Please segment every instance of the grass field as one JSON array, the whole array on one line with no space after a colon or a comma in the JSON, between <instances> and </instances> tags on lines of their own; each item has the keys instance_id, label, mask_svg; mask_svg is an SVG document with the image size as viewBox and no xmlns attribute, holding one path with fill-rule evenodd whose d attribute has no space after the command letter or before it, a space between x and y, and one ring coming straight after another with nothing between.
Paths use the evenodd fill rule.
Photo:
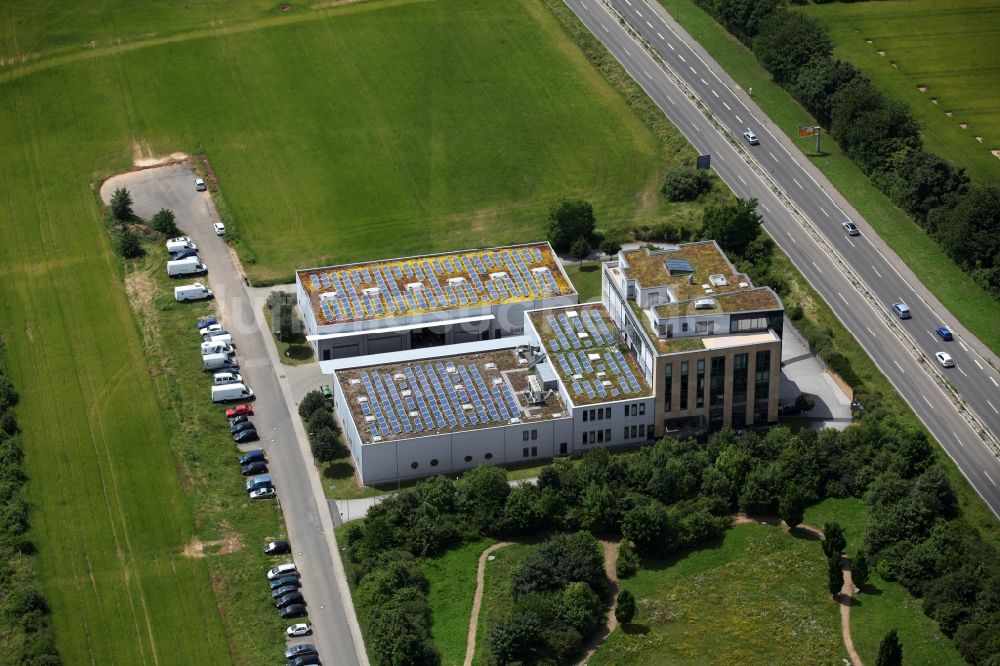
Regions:
<instances>
[{"instance_id":1,"label":"grass field","mask_svg":"<svg viewBox=\"0 0 1000 666\"><path fill-rule=\"evenodd\" d=\"M908 104L921 124L924 143L928 149L967 169L974 181L1000 182L1000 160L991 154L991 150L1000 150L1000 67L994 55L995 45L1000 42L1000 9L995 0L891 0L883 2L812 4L800 8L827 27L835 44L835 56L853 63L890 95Z\"/></svg>"},{"instance_id":2,"label":"grass field","mask_svg":"<svg viewBox=\"0 0 1000 666\"><path fill-rule=\"evenodd\" d=\"M259 506L250 514L230 476L232 445L200 437L210 426L200 409L190 410L194 380L159 357L146 359L141 336L158 345L150 318L136 320L128 306L93 190L104 175L129 168L133 157L178 150L209 155L245 238L244 257L256 277L286 276L302 264L538 238L545 209L560 196L587 196L609 224L657 209L655 191L662 154L661 144L561 34L553 18L528 1L511 4L447 1L365 3L332 10L279 12L259 1L224 7L114 2L79 10L60 2L1 5L0 53L26 55L0 65L0 314L10 374L19 388L40 575L60 652L67 663L132 664L274 662L272 614L257 615L259 539L277 530L278 516ZM203 558L182 555L195 541L236 543L239 535L246 546L229 555ZM173 307L156 298L150 312L172 326Z\"/></svg>"},{"instance_id":3,"label":"grass field","mask_svg":"<svg viewBox=\"0 0 1000 666\"><path fill-rule=\"evenodd\" d=\"M718 542L665 561L649 562L632 578L621 583L636 596L639 610L628 632L617 628L589 662L593 665L788 663L840 664L843 652L839 626L839 610L827 592L825 558L817 540L790 536L779 529L754 524L731 527Z\"/></svg>"},{"instance_id":4,"label":"grass field","mask_svg":"<svg viewBox=\"0 0 1000 666\"><path fill-rule=\"evenodd\" d=\"M494 552L496 559L488 562L485 569L484 588L477 632L475 652L473 662L474 666L485 666L488 662L487 657L489 650L487 638L490 625L505 614L516 611L516 603L511 590L511 580L516 570L527 556L534 550L534 546L523 544L512 544Z\"/></svg>"},{"instance_id":5,"label":"grass field","mask_svg":"<svg viewBox=\"0 0 1000 666\"><path fill-rule=\"evenodd\" d=\"M823 136L824 155L808 157L868 221L885 242L895 251L954 315L995 353L1000 353L1000 304L964 274L934 241L872 185L866 176L853 165L829 136ZM798 126L813 124L813 119L785 91L775 84L750 51L689 0L661 0L661 4L685 27L740 86L753 89L755 102L790 136L796 136ZM811 150L811 145L802 145L804 151ZM862 3L879 5L884 3Z\"/></svg>"}]
</instances>

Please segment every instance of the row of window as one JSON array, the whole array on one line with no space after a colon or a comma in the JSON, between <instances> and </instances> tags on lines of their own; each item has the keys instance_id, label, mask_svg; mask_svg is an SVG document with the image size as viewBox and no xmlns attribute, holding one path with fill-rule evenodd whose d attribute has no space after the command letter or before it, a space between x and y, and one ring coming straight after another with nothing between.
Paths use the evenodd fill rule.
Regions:
<instances>
[{"instance_id":1,"label":"row of window","mask_svg":"<svg viewBox=\"0 0 1000 666\"><path fill-rule=\"evenodd\" d=\"M537 440L537 436L538 434L536 429L529 430L531 431L526 430L522 432L522 437L523 441L529 441L529 433L530 435L530 440Z\"/></svg>"},{"instance_id":2,"label":"row of window","mask_svg":"<svg viewBox=\"0 0 1000 666\"><path fill-rule=\"evenodd\" d=\"M582 433L582 444L589 444L609 442L611 441L611 429L607 429L603 430L591 431Z\"/></svg>"},{"instance_id":3,"label":"row of window","mask_svg":"<svg viewBox=\"0 0 1000 666\"><path fill-rule=\"evenodd\" d=\"M645 439L647 430L646 425L642 424L635 426L625 427L623 437L626 439ZM651 424L648 429L651 437L653 433L653 426Z\"/></svg>"},{"instance_id":4,"label":"row of window","mask_svg":"<svg viewBox=\"0 0 1000 666\"><path fill-rule=\"evenodd\" d=\"M600 408L585 410L582 413L584 422L611 419L611 407ZM646 403L639 403L624 406L624 416L646 415Z\"/></svg>"},{"instance_id":5,"label":"row of window","mask_svg":"<svg viewBox=\"0 0 1000 666\"><path fill-rule=\"evenodd\" d=\"M709 405L718 409L722 407L724 400L726 356L711 357L711 370L709 388ZM732 400L735 405L741 405L747 401L748 371L749 353L733 355L733 393ZM755 395L758 401L767 401L770 375L770 350L756 352L755 379ZM682 361L680 365L680 410L687 410L690 402L691 385L689 381L690 366L688 361ZM698 359L696 365L695 408L704 407L704 397L706 373L705 359ZM673 363L668 363L665 368L665 399L664 412L671 412L673 403Z\"/></svg>"}]
</instances>

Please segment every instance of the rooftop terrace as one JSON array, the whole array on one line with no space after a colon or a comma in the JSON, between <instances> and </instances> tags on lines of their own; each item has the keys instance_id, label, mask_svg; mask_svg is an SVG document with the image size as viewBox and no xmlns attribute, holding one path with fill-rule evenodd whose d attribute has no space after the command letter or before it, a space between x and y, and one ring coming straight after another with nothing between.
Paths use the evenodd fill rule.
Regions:
<instances>
[{"instance_id":1,"label":"rooftop terrace","mask_svg":"<svg viewBox=\"0 0 1000 666\"><path fill-rule=\"evenodd\" d=\"M625 261L620 267L628 279L637 281L642 288L667 286L679 301L700 297L706 294L729 292L741 289L740 283L752 287L750 279L744 274L737 272L717 245L711 241L679 245L676 249L652 250L645 248L622 252L620 256ZM711 291L706 291L706 284Z\"/></svg>"},{"instance_id":2,"label":"rooftop terrace","mask_svg":"<svg viewBox=\"0 0 1000 666\"><path fill-rule=\"evenodd\" d=\"M568 410L558 394L550 395L542 404L528 405L522 396L528 385L528 373L513 349L357 368L337 371L337 376L364 444L519 423L526 423L564 416Z\"/></svg>"},{"instance_id":3,"label":"rooftop terrace","mask_svg":"<svg viewBox=\"0 0 1000 666\"><path fill-rule=\"evenodd\" d=\"M538 332L551 363L565 385L574 404L582 405L614 400L633 399L652 395L648 385L631 356L620 351L617 344L618 329L601 304L587 304L563 308L535 311L528 313L532 323Z\"/></svg>"},{"instance_id":4,"label":"rooftop terrace","mask_svg":"<svg viewBox=\"0 0 1000 666\"><path fill-rule=\"evenodd\" d=\"M658 317L663 318L704 315L714 313L748 312L780 309L781 305L775 293L768 287L742 289L738 291L704 294L689 300L655 306L653 309Z\"/></svg>"},{"instance_id":5,"label":"rooftop terrace","mask_svg":"<svg viewBox=\"0 0 1000 666\"><path fill-rule=\"evenodd\" d=\"M320 326L520 302L575 294L548 242L508 247L447 253L338 266L299 270L297 276L310 300L316 321Z\"/></svg>"}]
</instances>

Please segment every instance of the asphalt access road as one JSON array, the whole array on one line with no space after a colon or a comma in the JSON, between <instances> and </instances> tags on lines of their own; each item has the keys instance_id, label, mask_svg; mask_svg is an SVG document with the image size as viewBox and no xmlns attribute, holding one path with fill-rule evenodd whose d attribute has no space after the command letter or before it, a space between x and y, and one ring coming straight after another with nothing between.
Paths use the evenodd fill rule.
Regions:
<instances>
[{"instance_id":1,"label":"asphalt access road","mask_svg":"<svg viewBox=\"0 0 1000 666\"><path fill-rule=\"evenodd\" d=\"M102 188L102 197L107 201L115 187L126 186L134 199L133 212L146 220L162 207L175 212L178 226L197 243L199 255L209 270L207 277L181 278L176 284L206 281L215 294L219 319L234 338L241 374L256 394L254 422L261 436L261 442L241 447L246 450L260 447L266 449L270 474L274 480L295 562L302 576L302 592L308 605L309 617L305 620L290 620L288 624L306 621L314 625L314 634L288 643L308 642L316 645L323 663L359 666L360 662L347 619L347 607L352 601L342 596L334 578L335 571L327 537L322 527L319 511L329 511L328 503L317 504L307 475L315 473L312 461L304 458L295 440L290 413L260 330L255 321L252 303L227 244L213 233L213 223L218 221L209 192L196 192L193 182L195 175L188 165L177 164L125 174L109 179ZM190 353L178 356L200 364L195 320L192 316ZM244 484L237 463L237 452L234 446L231 484ZM262 568L256 584L266 589L266 568ZM210 400L210 377L205 373L205 401ZM220 405L219 431L228 426ZM264 601L260 613L276 613L275 609ZM287 556L274 558L274 564L288 560ZM275 642L283 642L284 636L274 635ZM264 544L247 544L254 549ZM169 257L163 250L164 263Z\"/></svg>"},{"instance_id":2,"label":"asphalt access road","mask_svg":"<svg viewBox=\"0 0 1000 666\"><path fill-rule=\"evenodd\" d=\"M940 385L947 383L995 437L1000 429L1000 362L952 316L799 150L685 31L653 0L608 0L617 16L598 0L564 0L696 148L712 156L712 167L740 198L758 198L766 230L822 296L945 449L996 515L1000 516L1000 461ZM892 302L907 302L913 318L902 322L889 313ZM955 360L956 368L940 369L932 354L946 350ZM944 323L955 332L955 342L942 342L933 331ZM848 237L839 225L848 219L861 227L861 237ZM749 146L741 137L749 129L760 138L760 146ZM681 84L644 48L637 35L658 55ZM805 226L791 211L795 206L811 224ZM721 127L717 128L697 105L707 108Z\"/></svg>"}]
</instances>

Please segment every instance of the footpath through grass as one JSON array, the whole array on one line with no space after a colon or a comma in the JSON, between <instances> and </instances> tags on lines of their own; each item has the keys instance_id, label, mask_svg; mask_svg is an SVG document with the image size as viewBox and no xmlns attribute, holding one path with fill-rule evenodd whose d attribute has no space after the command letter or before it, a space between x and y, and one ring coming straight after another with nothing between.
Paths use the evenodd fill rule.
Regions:
<instances>
[{"instance_id":1,"label":"footpath through grass","mask_svg":"<svg viewBox=\"0 0 1000 666\"><path fill-rule=\"evenodd\" d=\"M771 664L793 663L834 664L844 655L839 626L839 608L827 592L826 562L818 540L789 535L777 528L751 524L732 527L717 542L667 560L646 562L634 577L621 582L622 588L630 590L637 598L638 612L627 632L618 628L591 658L591 665L729 664L744 663Z\"/></svg>"},{"instance_id":2,"label":"footpath through grass","mask_svg":"<svg viewBox=\"0 0 1000 666\"><path fill-rule=\"evenodd\" d=\"M990 151L1000 149L1000 69L996 65L994 50L1000 39L1000 12L995 0L890 0L881 2L810 4L797 9L813 16L828 29L835 46L835 56L852 63L889 95L907 104L920 124L922 137L927 148L956 164L966 167L973 180L984 183L1000 181L1000 161Z\"/></svg>"},{"instance_id":3,"label":"footpath through grass","mask_svg":"<svg viewBox=\"0 0 1000 666\"><path fill-rule=\"evenodd\" d=\"M934 241L872 185L868 178L854 166L830 137L823 136L823 156L807 156L867 220L873 228L947 308L994 353L1000 354L1000 301L995 300L964 274ZM814 124L814 119L771 79L750 51L689 0L660 0L662 4L743 89L753 88L753 99L787 135L795 138L799 126ZM804 151L811 150L813 143L800 146Z\"/></svg>"}]
</instances>

